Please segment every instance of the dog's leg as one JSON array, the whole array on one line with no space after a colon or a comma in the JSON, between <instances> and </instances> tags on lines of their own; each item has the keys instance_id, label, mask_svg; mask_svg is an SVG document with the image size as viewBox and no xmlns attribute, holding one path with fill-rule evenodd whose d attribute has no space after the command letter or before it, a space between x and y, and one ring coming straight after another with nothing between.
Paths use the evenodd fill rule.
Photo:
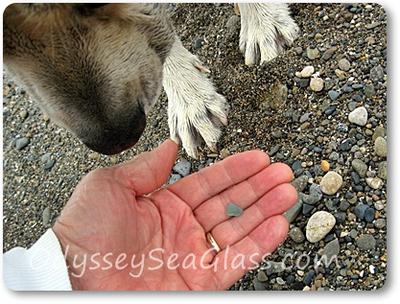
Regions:
<instances>
[{"instance_id":1,"label":"dog's leg","mask_svg":"<svg viewBox=\"0 0 400 304\"><path fill-rule=\"evenodd\" d=\"M295 22L290 15L290 11L287 4L271 3L238 3L241 19L240 50L245 56L245 65L252 65L269 61L277 56L283 50L285 46L291 45L298 34L299 29Z\"/></svg>"},{"instance_id":2,"label":"dog's leg","mask_svg":"<svg viewBox=\"0 0 400 304\"><path fill-rule=\"evenodd\" d=\"M201 143L202 138L211 150L216 150L216 145L221 133L220 127L227 124L227 113L228 107L225 98L221 95L217 93L210 79L207 78L208 69L202 65L201 61L194 55L184 48L179 38L177 37L169 54L164 65L163 85L168 97L168 120L171 138L177 142L181 141L183 147L190 157L198 158L198 148Z\"/></svg>"}]
</instances>

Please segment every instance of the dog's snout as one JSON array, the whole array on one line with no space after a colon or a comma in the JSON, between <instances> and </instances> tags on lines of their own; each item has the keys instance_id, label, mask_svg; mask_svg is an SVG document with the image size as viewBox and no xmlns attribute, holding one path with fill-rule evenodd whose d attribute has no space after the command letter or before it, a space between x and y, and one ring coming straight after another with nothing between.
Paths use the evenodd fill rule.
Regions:
<instances>
[{"instance_id":1,"label":"dog's snout","mask_svg":"<svg viewBox=\"0 0 400 304\"><path fill-rule=\"evenodd\" d=\"M142 109L139 106L133 115L129 115L128 118L124 118L119 120L113 120L115 122L95 130L94 132L82 140L86 146L95 151L102 154L110 155L119 153L135 145L139 139L145 128L146 122L146 117ZM124 115L121 115L123 118L128 116Z\"/></svg>"}]
</instances>

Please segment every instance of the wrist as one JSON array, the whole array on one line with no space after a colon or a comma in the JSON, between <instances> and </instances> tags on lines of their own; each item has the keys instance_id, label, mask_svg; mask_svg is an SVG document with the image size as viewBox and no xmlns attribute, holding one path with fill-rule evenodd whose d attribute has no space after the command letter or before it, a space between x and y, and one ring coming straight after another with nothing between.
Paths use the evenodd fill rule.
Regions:
<instances>
[{"instance_id":1,"label":"wrist","mask_svg":"<svg viewBox=\"0 0 400 304\"><path fill-rule=\"evenodd\" d=\"M66 265L71 286L73 290L79 290L81 285L80 282L80 278L75 275L73 264L75 254L71 251L73 247L71 243L63 234L61 228L60 230L57 224L52 229L58 240L59 241Z\"/></svg>"}]
</instances>

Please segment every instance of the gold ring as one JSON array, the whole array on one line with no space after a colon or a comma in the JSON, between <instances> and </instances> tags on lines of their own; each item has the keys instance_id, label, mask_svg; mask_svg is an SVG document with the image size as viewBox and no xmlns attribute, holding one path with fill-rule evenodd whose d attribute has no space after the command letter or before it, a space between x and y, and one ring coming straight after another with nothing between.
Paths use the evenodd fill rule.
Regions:
<instances>
[{"instance_id":1,"label":"gold ring","mask_svg":"<svg viewBox=\"0 0 400 304\"><path fill-rule=\"evenodd\" d=\"M208 241L213 248L217 253L221 251L220 247L210 232L209 231L206 235Z\"/></svg>"}]
</instances>

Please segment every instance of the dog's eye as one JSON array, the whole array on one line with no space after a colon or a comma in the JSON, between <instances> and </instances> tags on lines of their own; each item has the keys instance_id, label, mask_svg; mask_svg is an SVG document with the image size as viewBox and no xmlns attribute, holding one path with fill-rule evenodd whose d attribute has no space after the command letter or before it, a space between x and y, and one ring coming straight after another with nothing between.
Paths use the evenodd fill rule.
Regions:
<instances>
[{"instance_id":1,"label":"dog's eye","mask_svg":"<svg viewBox=\"0 0 400 304\"><path fill-rule=\"evenodd\" d=\"M87 16L93 14L96 10L105 6L109 4L105 3L87 3L85 4L75 4L75 8L79 14L81 14Z\"/></svg>"}]
</instances>

